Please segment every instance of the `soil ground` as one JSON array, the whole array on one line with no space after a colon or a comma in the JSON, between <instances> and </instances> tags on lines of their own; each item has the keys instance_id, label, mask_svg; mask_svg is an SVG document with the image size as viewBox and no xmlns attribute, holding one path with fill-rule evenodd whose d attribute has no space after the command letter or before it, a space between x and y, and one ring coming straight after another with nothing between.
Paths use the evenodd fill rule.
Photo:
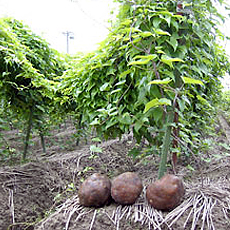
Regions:
<instances>
[{"instance_id":1,"label":"soil ground","mask_svg":"<svg viewBox=\"0 0 230 230\"><path fill-rule=\"evenodd\" d=\"M90 148L91 143L87 144L83 142L76 146L75 130L71 124L54 131L49 137L47 155L42 155L42 149L37 136L32 139L30 162L21 165L7 166L1 165L0 170L0 230L22 230L26 229L45 230L87 230L113 230L166 229L180 230L185 229L225 230L230 229L230 144L228 139L230 128L224 118L220 116L220 124L217 128L218 135L206 138L210 146L202 159L193 156L188 159L181 156L178 163L177 175L183 179L186 192L182 204L170 212L164 212L158 211L149 206L145 198L145 191L148 184L156 180L159 160L158 154L143 158L139 157L134 160L127 154L135 144L131 135L125 135L120 139L110 140L97 145L103 149L102 153L91 153ZM127 171L136 172L142 180L144 187L144 191L134 205L122 206L113 202L106 206L98 209L82 207L79 203L78 194L78 189L84 179L96 172L105 174L111 179L120 174ZM20 151L20 137L16 131L5 132L5 137L13 148ZM16 156L10 159L15 162ZM167 172L172 173L170 166Z\"/></svg>"}]
</instances>

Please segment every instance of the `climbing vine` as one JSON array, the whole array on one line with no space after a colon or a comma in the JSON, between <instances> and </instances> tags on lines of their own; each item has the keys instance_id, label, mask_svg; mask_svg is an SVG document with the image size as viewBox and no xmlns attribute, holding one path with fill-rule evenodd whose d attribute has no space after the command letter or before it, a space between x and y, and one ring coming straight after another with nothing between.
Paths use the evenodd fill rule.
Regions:
<instances>
[{"instance_id":1,"label":"climbing vine","mask_svg":"<svg viewBox=\"0 0 230 230\"><path fill-rule=\"evenodd\" d=\"M5 112L9 110L14 113L18 120L27 120L27 127L25 133L25 143L23 156L24 160L26 158L30 134L33 126L39 130L41 134L43 133L45 121L44 117L49 113L50 104L53 99L53 91L56 84L51 80L61 73L64 68L57 52L49 48L48 43L35 34L27 27L23 25L23 23L11 18L0 18L0 25L1 28L0 33L0 86L1 108L4 108Z\"/></svg>"},{"instance_id":2,"label":"climbing vine","mask_svg":"<svg viewBox=\"0 0 230 230\"><path fill-rule=\"evenodd\" d=\"M69 57L69 64L66 71L58 53L49 48L46 42L33 34L30 30L14 19L4 19L0 21L2 27L0 41L0 94L5 104L10 103L10 108L28 121L27 137L34 121L41 121L41 115L48 114L64 115L69 114L74 115L78 128L87 127L95 129L98 135L107 138L121 137L123 133L131 132L139 144L144 138L153 152L161 155L160 177L165 173L169 150L172 155L172 166L176 167L177 156L183 149L182 143L186 143L195 147L194 143L199 142L198 137L210 116L221 90L220 78L224 76L229 70L228 58L224 50L217 42L223 37L218 28L218 24L224 21L224 17L220 15L211 0L186 0L182 1L170 0L155 1L145 0L120 1L120 11L108 36L100 45L100 49L86 55L77 55L73 59ZM223 0L219 0L219 4L223 4Z\"/></svg>"},{"instance_id":3,"label":"climbing vine","mask_svg":"<svg viewBox=\"0 0 230 230\"><path fill-rule=\"evenodd\" d=\"M107 39L101 43L100 49L81 58L79 62L60 79L59 91L66 96L62 98L62 104L69 104L72 111L73 107L77 114L81 114L81 122L86 122L96 129L98 133L108 137L117 137L131 130L139 143L145 137L150 145L161 146L167 143L168 147L163 147L168 152L172 136L174 136L173 147L179 149L177 141L181 136L192 143L197 135L193 135L194 126L207 118L211 111L221 88L220 78L229 70L229 63L224 50L217 44L217 39L222 36L218 28L218 23L224 19L218 12L211 1L202 1L198 0L192 1L178 1L172 0L152 1L136 0L134 1L119 1L121 5L117 21L114 25ZM167 127L171 127L174 121L173 132L169 128L167 142L163 137ZM176 154L174 154L174 163L176 163Z\"/></svg>"}]
</instances>

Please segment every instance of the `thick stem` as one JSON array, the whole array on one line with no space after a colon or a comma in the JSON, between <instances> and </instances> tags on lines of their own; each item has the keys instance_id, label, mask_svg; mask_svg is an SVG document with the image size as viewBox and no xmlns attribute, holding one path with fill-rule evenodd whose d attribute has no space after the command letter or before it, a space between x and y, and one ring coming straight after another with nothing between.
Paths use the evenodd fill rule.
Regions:
<instances>
[{"instance_id":1,"label":"thick stem","mask_svg":"<svg viewBox=\"0 0 230 230\"><path fill-rule=\"evenodd\" d=\"M172 146L176 149L179 145L178 144L179 133L180 131L179 127L174 127L173 130L173 135L174 137ZM177 154L177 152L173 152L172 155L172 165L174 174L176 174L176 167L178 159ZM175 125L177 125L179 121L179 116L178 112L175 111L174 114L174 121ZM179 109L178 103L175 104L176 108L174 109L176 109L180 110Z\"/></svg>"},{"instance_id":2,"label":"thick stem","mask_svg":"<svg viewBox=\"0 0 230 230\"><path fill-rule=\"evenodd\" d=\"M167 170L167 165L166 167L167 161L167 159L169 148L171 141L170 142L171 134L172 124L174 117L174 112L172 111L171 110L168 114L168 116L167 125L163 142L160 164L158 174L158 179L162 178Z\"/></svg>"},{"instance_id":3,"label":"thick stem","mask_svg":"<svg viewBox=\"0 0 230 230\"><path fill-rule=\"evenodd\" d=\"M175 112L174 113L174 120L175 126L173 129L174 140L173 141L173 148L178 148L178 141L180 129L178 126L179 120L179 113L178 115L179 109L180 111L179 105L177 100L179 99L179 95L177 94L176 93L173 104L173 108ZM177 69L174 71L175 79L175 87L178 92L180 92L183 86L183 83L180 75L181 75L179 71ZM178 159L177 154L178 153L174 152L172 154L172 165L174 174L176 174L176 167Z\"/></svg>"},{"instance_id":4,"label":"thick stem","mask_svg":"<svg viewBox=\"0 0 230 230\"><path fill-rule=\"evenodd\" d=\"M25 144L24 149L23 156L23 160L25 160L27 155L29 143L29 140L32 127L33 110L33 107L31 107L30 110L29 118L28 122L28 126L26 132Z\"/></svg>"}]
</instances>

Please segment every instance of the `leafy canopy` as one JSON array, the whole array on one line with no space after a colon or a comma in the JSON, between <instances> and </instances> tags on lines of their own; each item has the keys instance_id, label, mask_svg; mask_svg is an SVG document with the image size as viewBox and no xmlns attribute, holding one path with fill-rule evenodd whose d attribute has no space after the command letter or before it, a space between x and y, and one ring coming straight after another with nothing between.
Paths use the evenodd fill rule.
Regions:
<instances>
[{"instance_id":1,"label":"leafy canopy","mask_svg":"<svg viewBox=\"0 0 230 230\"><path fill-rule=\"evenodd\" d=\"M73 68L66 72L60 80L58 91L63 95L62 103L69 105L70 110L74 109L76 114L82 114L82 122L86 122L95 127L98 132L108 137L119 136L133 128L135 137L139 140L144 136L153 144L162 135L152 136L152 130L161 129L165 123L165 113L175 100L179 106L181 116L184 120L184 127L187 131L191 128L190 121L200 119L209 113L210 104L214 103L221 87L220 79L228 69L229 65L227 57L223 49L217 42L222 35L218 29L219 22L224 19L217 11L212 2L208 0L182 1L180 6L176 0L151 1L147 0L136 0L132 1L119 1L121 5L117 21L113 26L107 39L101 43L100 49L83 57L75 64ZM201 110L202 106L206 110Z\"/></svg>"},{"instance_id":2,"label":"leafy canopy","mask_svg":"<svg viewBox=\"0 0 230 230\"><path fill-rule=\"evenodd\" d=\"M3 99L2 103L6 105L10 104L12 109L21 116L23 116L29 108L34 107L34 111L44 112L46 102L50 101L53 95L52 79L58 75L60 75L63 69L58 53L50 48L47 42L36 35L27 27L22 24L21 22L11 18L1 18L0 23L0 95Z\"/></svg>"}]
</instances>

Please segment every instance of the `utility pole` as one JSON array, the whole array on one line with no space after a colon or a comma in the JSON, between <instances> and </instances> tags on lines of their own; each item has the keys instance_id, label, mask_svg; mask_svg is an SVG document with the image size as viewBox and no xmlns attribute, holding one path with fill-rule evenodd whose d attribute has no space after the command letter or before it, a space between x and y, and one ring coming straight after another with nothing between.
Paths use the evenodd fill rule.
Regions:
<instances>
[{"instance_id":1,"label":"utility pole","mask_svg":"<svg viewBox=\"0 0 230 230\"><path fill-rule=\"evenodd\" d=\"M74 39L74 33L70 31L63 32L64 36L65 34L66 36L67 41L66 39L67 51L68 55L69 53L69 39Z\"/></svg>"}]
</instances>

